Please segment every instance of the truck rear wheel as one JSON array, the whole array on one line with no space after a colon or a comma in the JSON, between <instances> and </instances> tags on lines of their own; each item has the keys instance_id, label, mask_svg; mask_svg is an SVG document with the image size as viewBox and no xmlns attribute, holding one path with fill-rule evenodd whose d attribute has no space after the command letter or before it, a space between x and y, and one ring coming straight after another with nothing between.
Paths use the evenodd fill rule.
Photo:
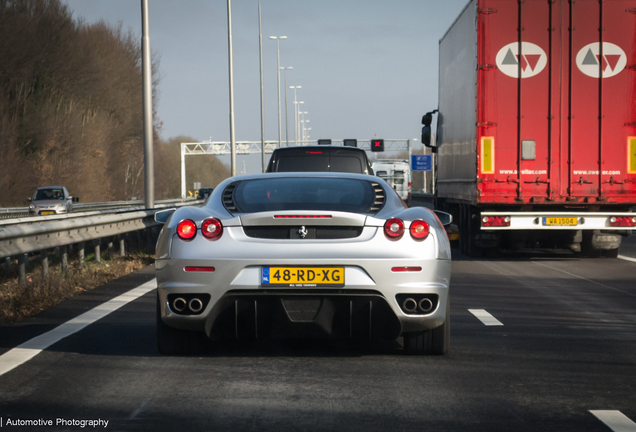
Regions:
<instances>
[{"instance_id":1,"label":"truck rear wheel","mask_svg":"<svg viewBox=\"0 0 636 432\"><path fill-rule=\"evenodd\" d=\"M460 245L462 253L472 258L478 258L482 257L482 248L476 245L476 236L479 231L479 226L476 224L479 222L479 218L472 219L473 216L470 205L460 205Z\"/></svg>"}]
</instances>

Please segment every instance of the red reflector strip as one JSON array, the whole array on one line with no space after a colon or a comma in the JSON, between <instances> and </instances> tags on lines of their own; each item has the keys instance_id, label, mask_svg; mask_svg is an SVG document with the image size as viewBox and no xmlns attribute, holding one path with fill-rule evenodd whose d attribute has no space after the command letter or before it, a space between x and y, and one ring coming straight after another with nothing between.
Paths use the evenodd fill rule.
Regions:
<instances>
[{"instance_id":1,"label":"red reflector strip","mask_svg":"<svg viewBox=\"0 0 636 432\"><path fill-rule=\"evenodd\" d=\"M481 226L486 227L497 227L510 226L510 216L483 216Z\"/></svg>"},{"instance_id":2,"label":"red reflector strip","mask_svg":"<svg viewBox=\"0 0 636 432\"><path fill-rule=\"evenodd\" d=\"M192 266L186 266L183 271L190 272L214 272L216 268L212 267L208 267Z\"/></svg>"},{"instance_id":3,"label":"red reflector strip","mask_svg":"<svg viewBox=\"0 0 636 432\"><path fill-rule=\"evenodd\" d=\"M613 227L632 227L636 226L636 216L612 216L614 217L610 217L610 226Z\"/></svg>"},{"instance_id":4,"label":"red reflector strip","mask_svg":"<svg viewBox=\"0 0 636 432\"><path fill-rule=\"evenodd\" d=\"M393 267L391 270L394 272L419 272L423 269L420 267Z\"/></svg>"},{"instance_id":5,"label":"red reflector strip","mask_svg":"<svg viewBox=\"0 0 636 432\"><path fill-rule=\"evenodd\" d=\"M307 154L323 154L323 152L321 151L308 151Z\"/></svg>"},{"instance_id":6,"label":"red reflector strip","mask_svg":"<svg viewBox=\"0 0 636 432\"><path fill-rule=\"evenodd\" d=\"M329 215L275 215L274 218L277 219L323 219L330 218L333 216Z\"/></svg>"}]
</instances>

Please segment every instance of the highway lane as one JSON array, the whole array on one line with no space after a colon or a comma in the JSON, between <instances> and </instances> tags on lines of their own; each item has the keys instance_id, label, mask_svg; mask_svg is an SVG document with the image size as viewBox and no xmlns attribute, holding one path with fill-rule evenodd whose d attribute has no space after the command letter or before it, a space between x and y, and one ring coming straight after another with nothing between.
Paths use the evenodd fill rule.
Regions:
<instances>
[{"instance_id":1,"label":"highway lane","mask_svg":"<svg viewBox=\"0 0 636 432\"><path fill-rule=\"evenodd\" d=\"M399 343L388 342L372 348L332 342L288 341L246 345L226 344L208 357L161 357L156 354L154 335L155 294L154 290L57 343L25 363L0 376L0 416L4 419L108 419L108 430L264 430L306 430L549 431L611 431L611 427L601 421L636 420L636 300L636 263L618 259L578 259L565 254L512 255L490 260L473 260L457 254L453 264L451 353L444 357L409 357L401 355ZM153 278L152 267L66 302L18 325L0 327L0 354ZM485 325L471 310L484 310L503 325ZM79 430L79 426L64 426L49 430ZM17 430L44 430L40 427L13 427Z\"/></svg>"}]
</instances>

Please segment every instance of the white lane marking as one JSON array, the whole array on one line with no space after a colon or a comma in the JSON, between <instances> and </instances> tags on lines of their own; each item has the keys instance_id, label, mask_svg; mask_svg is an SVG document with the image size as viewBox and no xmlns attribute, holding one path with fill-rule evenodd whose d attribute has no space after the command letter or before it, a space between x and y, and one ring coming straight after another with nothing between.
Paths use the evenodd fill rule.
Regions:
<instances>
[{"instance_id":1,"label":"white lane marking","mask_svg":"<svg viewBox=\"0 0 636 432\"><path fill-rule=\"evenodd\" d=\"M141 285L92 309L77 317L68 321L65 323L12 349L0 356L0 376L33 358L43 350L56 343L62 339L75 333L106 316L130 302L133 301L156 288L156 278Z\"/></svg>"},{"instance_id":2,"label":"white lane marking","mask_svg":"<svg viewBox=\"0 0 636 432\"><path fill-rule=\"evenodd\" d=\"M504 324L502 323L484 309L469 309L467 310L480 320L484 325L489 326L503 326Z\"/></svg>"},{"instance_id":3,"label":"white lane marking","mask_svg":"<svg viewBox=\"0 0 636 432\"><path fill-rule=\"evenodd\" d=\"M590 410L589 412L595 416L607 426L615 432L636 432L636 424L630 419L619 411L617 410Z\"/></svg>"},{"instance_id":4,"label":"white lane marking","mask_svg":"<svg viewBox=\"0 0 636 432\"><path fill-rule=\"evenodd\" d=\"M618 255L618 258L621 259L633 262L636 262L636 258L629 257L621 255Z\"/></svg>"},{"instance_id":5,"label":"white lane marking","mask_svg":"<svg viewBox=\"0 0 636 432\"><path fill-rule=\"evenodd\" d=\"M592 283L600 286L605 287L618 292L634 297L636 297L636 295L632 293L607 285L603 283L592 280L563 270L552 267L538 262L533 263L556 271L558 271L566 274Z\"/></svg>"}]
</instances>

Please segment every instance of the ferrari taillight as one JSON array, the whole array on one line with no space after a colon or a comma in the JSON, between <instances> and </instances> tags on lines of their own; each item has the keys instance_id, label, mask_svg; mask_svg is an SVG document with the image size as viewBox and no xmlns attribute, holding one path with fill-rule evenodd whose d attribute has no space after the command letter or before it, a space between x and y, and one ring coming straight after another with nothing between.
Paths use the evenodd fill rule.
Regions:
<instances>
[{"instance_id":1,"label":"ferrari taillight","mask_svg":"<svg viewBox=\"0 0 636 432\"><path fill-rule=\"evenodd\" d=\"M223 227L221 221L215 218L211 218L204 220L201 226L201 231L204 237L211 240L215 240L221 237L223 231Z\"/></svg>"},{"instance_id":2,"label":"ferrari taillight","mask_svg":"<svg viewBox=\"0 0 636 432\"><path fill-rule=\"evenodd\" d=\"M404 233L404 223L401 219L397 218L391 218L386 221L384 225L384 229L385 235L391 239L395 239L396 240L402 237Z\"/></svg>"},{"instance_id":3,"label":"ferrari taillight","mask_svg":"<svg viewBox=\"0 0 636 432\"><path fill-rule=\"evenodd\" d=\"M412 237L417 240L422 240L426 238L429 234L430 230L430 226L425 221L421 220L416 220L411 223L410 228L410 232Z\"/></svg>"},{"instance_id":4,"label":"ferrari taillight","mask_svg":"<svg viewBox=\"0 0 636 432\"><path fill-rule=\"evenodd\" d=\"M194 238L196 234L196 224L191 220L187 219L180 222L177 227L177 234L181 239L186 240L190 240Z\"/></svg>"}]
</instances>

